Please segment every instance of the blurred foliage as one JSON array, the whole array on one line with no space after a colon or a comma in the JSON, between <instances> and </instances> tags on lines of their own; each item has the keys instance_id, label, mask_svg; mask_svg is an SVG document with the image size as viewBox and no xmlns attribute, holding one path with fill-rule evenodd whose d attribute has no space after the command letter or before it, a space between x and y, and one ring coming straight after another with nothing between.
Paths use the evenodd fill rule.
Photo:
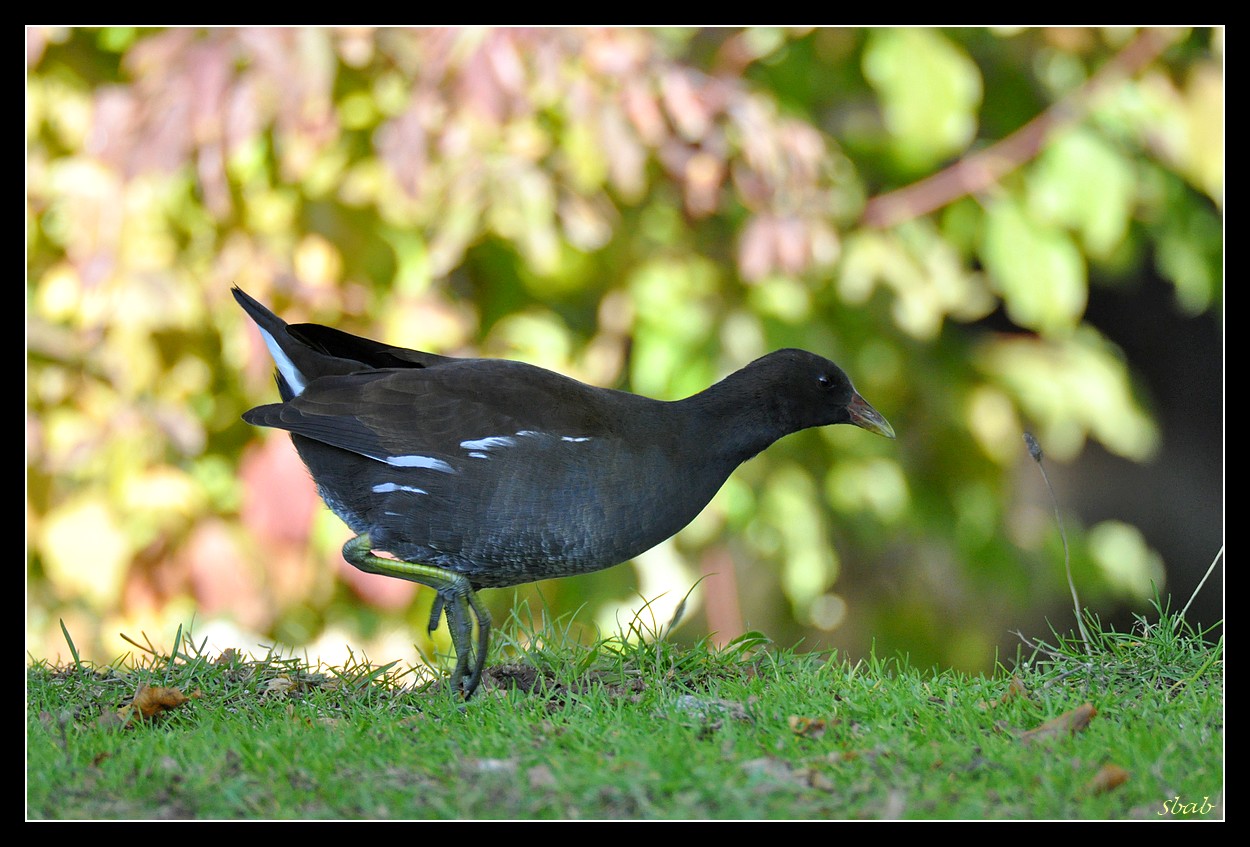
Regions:
<instances>
[{"instance_id":1,"label":"blurred foliage","mask_svg":"<svg viewBox=\"0 0 1250 847\"><path fill-rule=\"evenodd\" d=\"M314 320L413 348L524 359L592 382L665 398L685 397L774 347L801 346L837 359L901 435L894 443L846 427L798 433L743 467L686 533L640 558L640 581L626 567L542 586L556 612L590 603L606 624L636 588L663 619L703 572L714 574L690 598L726 640L750 625L786 642L909 650L914 658L980 669L1031 604L1060 609L1066 601L1058 536L1047 503L1016 494L1026 425L1060 462L1094 439L1117 455L1144 461L1158 448L1158 430L1123 355L1084 318L1091 277L1125 279L1154 263L1187 314L1217 309L1222 300L1223 38L1222 30L244 29L27 29L27 633L32 654L56 653L64 617L85 655L112 659L119 631L219 620L289 643L447 646L424 636L428 591L351 571L338 556L347 530L320 504L284 435L246 427L239 413L275 397L266 350L228 293L237 283L291 321ZM1115 521L1068 529L1083 599L1145 596L1161 565L1135 527Z\"/></svg>"}]
</instances>

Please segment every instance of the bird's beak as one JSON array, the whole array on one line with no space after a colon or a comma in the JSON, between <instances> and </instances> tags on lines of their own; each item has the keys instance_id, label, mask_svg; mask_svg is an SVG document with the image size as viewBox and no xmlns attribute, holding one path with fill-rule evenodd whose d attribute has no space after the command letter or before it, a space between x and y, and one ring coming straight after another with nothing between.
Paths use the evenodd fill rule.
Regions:
<instances>
[{"instance_id":1,"label":"bird's beak","mask_svg":"<svg viewBox=\"0 0 1250 847\"><path fill-rule=\"evenodd\" d=\"M847 407L851 418L850 422L856 426L889 438L895 438L895 432L893 428L885 418L857 393L854 393L850 402Z\"/></svg>"}]
</instances>

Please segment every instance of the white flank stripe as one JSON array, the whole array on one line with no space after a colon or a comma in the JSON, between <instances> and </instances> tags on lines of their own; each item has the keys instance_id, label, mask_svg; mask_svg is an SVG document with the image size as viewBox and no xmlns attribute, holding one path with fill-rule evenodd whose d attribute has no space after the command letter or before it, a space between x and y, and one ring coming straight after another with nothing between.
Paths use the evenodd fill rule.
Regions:
<instances>
[{"instance_id":1,"label":"white flank stripe","mask_svg":"<svg viewBox=\"0 0 1250 847\"><path fill-rule=\"evenodd\" d=\"M416 487L390 482L378 484L372 487L372 491L376 493L386 493L398 491L405 491L417 494L428 494L425 490ZM387 514L394 514L389 512Z\"/></svg>"},{"instance_id":2,"label":"white flank stripe","mask_svg":"<svg viewBox=\"0 0 1250 847\"><path fill-rule=\"evenodd\" d=\"M496 447L505 447L514 445L515 441L512 437L506 436L496 436L473 440L468 440L460 442L460 447L466 450L489 450Z\"/></svg>"},{"instance_id":3,"label":"white flank stripe","mask_svg":"<svg viewBox=\"0 0 1250 847\"><path fill-rule=\"evenodd\" d=\"M446 473L456 473L456 469L443 460L431 457L418 455L406 455L404 456L394 456L385 458L383 462L396 467L409 467L424 468Z\"/></svg>"}]
</instances>

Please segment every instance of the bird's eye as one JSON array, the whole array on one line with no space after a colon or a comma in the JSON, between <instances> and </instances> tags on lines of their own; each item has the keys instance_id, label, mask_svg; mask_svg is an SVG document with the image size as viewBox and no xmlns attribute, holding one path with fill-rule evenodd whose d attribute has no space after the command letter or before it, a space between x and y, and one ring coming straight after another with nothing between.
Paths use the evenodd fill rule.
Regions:
<instances>
[{"instance_id":1,"label":"bird's eye","mask_svg":"<svg viewBox=\"0 0 1250 847\"><path fill-rule=\"evenodd\" d=\"M834 383L830 375L822 373L818 376L817 381L822 388L828 388Z\"/></svg>"}]
</instances>

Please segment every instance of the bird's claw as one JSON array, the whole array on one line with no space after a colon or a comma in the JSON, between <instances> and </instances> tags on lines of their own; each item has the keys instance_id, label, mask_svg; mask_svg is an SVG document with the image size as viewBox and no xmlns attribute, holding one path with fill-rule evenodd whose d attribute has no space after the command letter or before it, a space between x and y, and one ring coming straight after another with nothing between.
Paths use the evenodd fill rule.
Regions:
<instances>
[{"instance_id":1,"label":"bird's claw","mask_svg":"<svg viewBox=\"0 0 1250 847\"><path fill-rule=\"evenodd\" d=\"M445 613L456 657L456 663L451 676L453 685L459 688L465 699L471 697L480 683L488 649L491 623L490 614L478 598L467 578L462 575L437 567L376 556L372 551L372 541L368 533L363 533L345 543L342 554L348 562L362 571L409 580L434 589L436 593L429 620L429 632L435 631ZM474 618L478 627L476 646L473 639Z\"/></svg>"}]
</instances>

